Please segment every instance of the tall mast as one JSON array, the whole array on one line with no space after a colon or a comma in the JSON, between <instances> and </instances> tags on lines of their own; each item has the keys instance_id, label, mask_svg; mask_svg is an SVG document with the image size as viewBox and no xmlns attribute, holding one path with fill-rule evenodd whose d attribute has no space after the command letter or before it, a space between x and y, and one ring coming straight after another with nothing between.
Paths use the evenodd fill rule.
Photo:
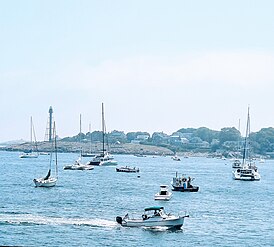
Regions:
<instances>
[{"instance_id":1,"label":"tall mast","mask_svg":"<svg viewBox=\"0 0 274 247\"><path fill-rule=\"evenodd\" d=\"M247 149L248 147L247 142L249 137L250 131L250 121L249 110L249 106L248 109L248 113L247 120L246 133L244 147L243 160L243 164L247 156L247 151L248 153Z\"/></svg>"},{"instance_id":2,"label":"tall mast","mask_svg":"<svg viewBox=\"0 0 274 247\"><path fill-rule=\"evenodd\" d=\"M105 151L104 142L104 106L102 102L102 136L103 150L103 155Z\"/></svg>"},{"instance_id":3,"label":"tall mast","mask_svg":"<svg viewBox=\"0 0 274 247\"><path fill-rule=\"evenodd\" d=\"M30 122L30 141L32 144L32 130L33 126L32 121L32 117L31 115Z\"/></svg>"}]
</instances>

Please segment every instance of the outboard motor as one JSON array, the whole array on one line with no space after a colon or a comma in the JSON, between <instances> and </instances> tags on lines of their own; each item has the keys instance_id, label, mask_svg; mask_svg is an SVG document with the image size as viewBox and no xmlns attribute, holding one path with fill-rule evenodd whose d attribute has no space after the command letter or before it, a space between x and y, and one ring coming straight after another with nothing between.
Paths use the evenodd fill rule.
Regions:
<instances>
[{"instance_id":1,"label":"outboard motor","mask_svg":"<svg viewBox=\"0 0 274 247\"><path fill-rule=\"evenodd\" d=\"M116 218L117 223L122 224L122 220L123 221L122 217L118 216Z\"/></svg>"}]
</instances>

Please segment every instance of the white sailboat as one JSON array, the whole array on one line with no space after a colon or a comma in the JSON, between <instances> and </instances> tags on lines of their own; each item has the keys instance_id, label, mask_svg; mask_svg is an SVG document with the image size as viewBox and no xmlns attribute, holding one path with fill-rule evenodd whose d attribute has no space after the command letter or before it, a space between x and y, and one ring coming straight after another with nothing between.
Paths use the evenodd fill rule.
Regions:
<instances>
[{"instance_id":1,"label":"white sailboat","mask_svg":"<svg viewBox=\"0 0 274 247\"><path fill-rule=\"evenodd\" d=\"M82 161L82 146L81 149L79 156L77 160L75 160L74 164L70 164L63 167L64 170L93 170L94 168L94 166L90 165L89 162L87 164L83 164ZM81 133L82 135L81 128L81 113L80 116L80 128L79 139L80 137L79 141L81 145Z\"/></svg>"},{"instance_id":2,"label":"white sailboat","mask_svg":"<svg viewBox=\"0 0 274 247\"><path fill-rule=\"evenodd\" d=\"M32 117L30 119L30 138L31 150L29 152L25 152L20 155L19 157L22 158L38 158L39 155L37 149L35 133L33 124ZM32 135L34 135L34 139L35 141L33 144ZM34 144L35 142L35 146ZM35 152L34 150L35 148Z\"/></svg>"},{"instance_id":3,"label":"white sailboat","mask_svg":"<svg viewBox=\"0 0 274 247\"><path fill-rule=\"evenodd\" d=\"M53 132L54 134L54 143L52 140L52 146L50 156L49 168L48 172L46 176L41 178L33 179L33 181L36 187L51 187L55 186L58 179L58 167L57 154L57 150L56 137L55 122L54 124ZM51 177L51 169L53 161L53 151L55 154L55 176L53 177Z\"/></svg>"},{"instance_id":4,"label":"white sailboat","mask_svg":"<svg viewBox=\"0 0 274 247\"><path fill-rule=\"evenodd\" d=\"M250 155L250 143L249 139L250 131L250 123L249 106L248 109L247 124L245 141L244 145L243 158L241 167L232 171L233 177L233 179L237 180L250 181L260 180L260 175L258 171L258 169L254 162L252 162Z\"/></svg>"},{"instance_id":5,"label":"white sailboat","mask_svg":"<svg viewBox=\"0 0 274 247\"><path fill-rule=\"evenodd\" d=\"M105 142L106 130L106 126L104 116L104 106L102 102L102 153L98 155L97 155L89 162L91 165L108 166L115 166L117 165L117 161L114 160L113 156L108 153L105 148Z\"/></svg>"}]
</instances>

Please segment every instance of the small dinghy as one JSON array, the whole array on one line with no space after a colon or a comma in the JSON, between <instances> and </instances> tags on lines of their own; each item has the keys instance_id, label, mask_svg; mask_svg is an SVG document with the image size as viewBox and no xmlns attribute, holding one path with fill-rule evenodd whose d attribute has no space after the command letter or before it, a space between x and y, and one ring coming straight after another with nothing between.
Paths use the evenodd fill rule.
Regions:
<instances>
[{"instance_id":1,"label":"small dinghy","mask_svg":"<svg viewBox=\"0 0 274 247\"><path fill-rule=\"evenodd\" d=\"M117 216L116 218L117 224L118 222L121 226L128 227L164 227L174 229L179 229L183 226L185 217L189 217L188 215L180 216L175 216L170 214L166 214L164 210L164 207L156 206L154 207L145 208L144 213L141 218L138 219L130 218L128 214L127 214L123 217L121 217Z\"/></svg>"}]
</instances>

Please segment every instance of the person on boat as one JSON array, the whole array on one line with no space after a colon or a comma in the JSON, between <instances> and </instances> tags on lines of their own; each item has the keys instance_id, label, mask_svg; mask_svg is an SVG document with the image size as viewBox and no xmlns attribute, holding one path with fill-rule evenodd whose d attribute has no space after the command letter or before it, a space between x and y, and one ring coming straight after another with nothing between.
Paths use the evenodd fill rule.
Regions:
<instances>
[{"instance_id":1,"label":"person on boat","mask_svg":"<svg viewBox=\"0 0 274 247\"><path fill-rule=\"evenodd\" d=\"M192 188L191 181L191 177L188 177L187 182L187 188Z\"/></svg>"}]
</instances>

